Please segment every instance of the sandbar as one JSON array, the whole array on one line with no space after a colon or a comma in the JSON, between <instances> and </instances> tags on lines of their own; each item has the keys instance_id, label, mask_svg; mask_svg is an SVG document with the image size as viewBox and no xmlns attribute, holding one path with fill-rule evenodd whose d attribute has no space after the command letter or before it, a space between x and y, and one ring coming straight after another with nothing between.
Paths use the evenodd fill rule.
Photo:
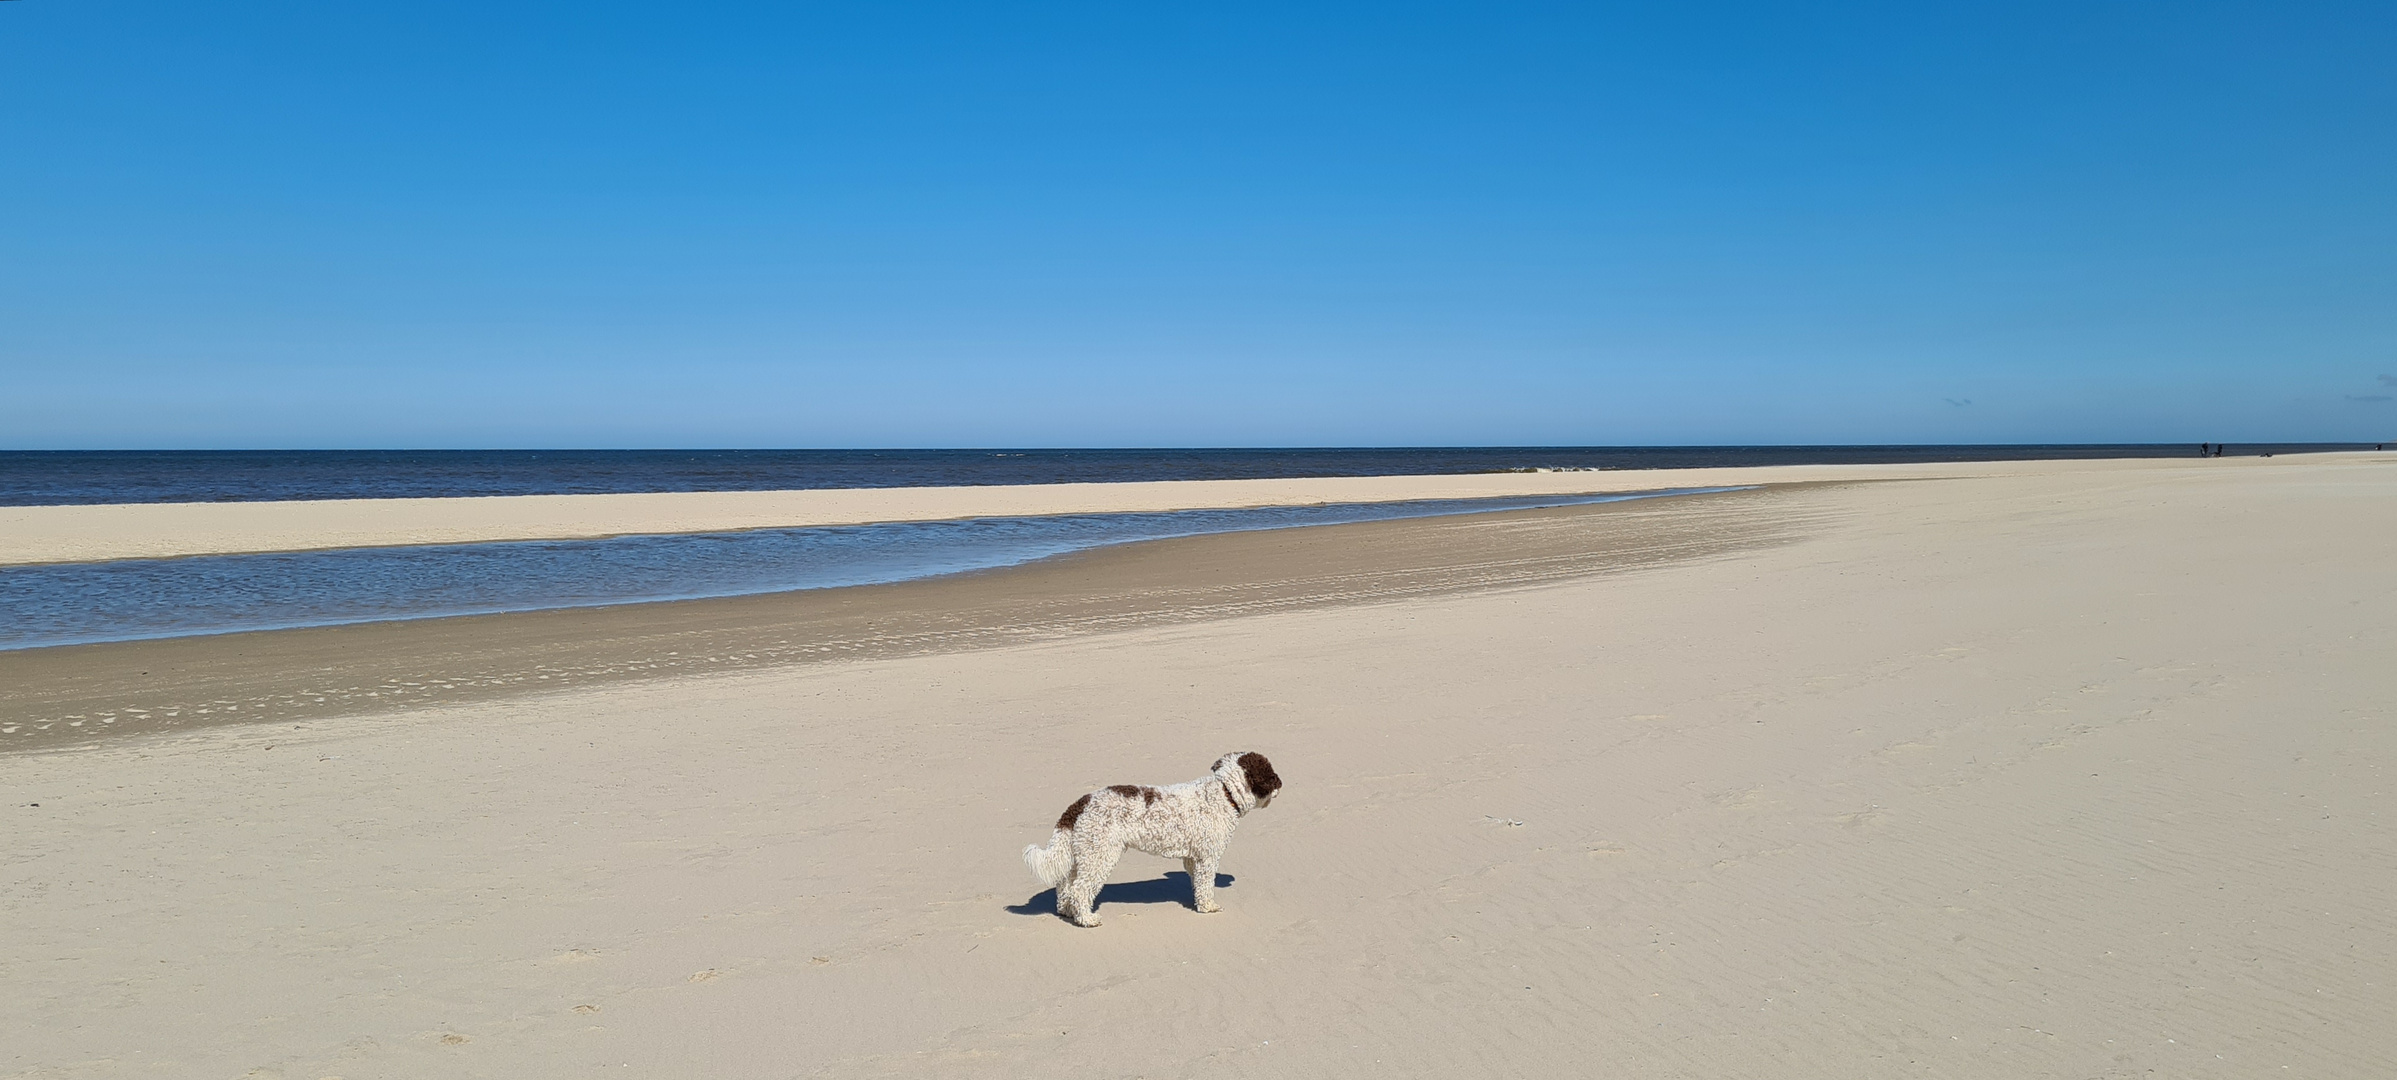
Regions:
<instances>
[{"instance_id":1,"label":"sandbar","mask_svg":"<svg viewBox=\"0 0 2397 1080\"><path fill-rule=\"evenodd\" d=\"M1733 468L950 487L239 502L0 507L0 566L235 553L705 532L975 518L1646 491L1782 483L2040 474L2209 465L2255 467L2299 458L2168 461L2116 459L2076 461L1784 466Z\"/></svg>"}]
</instances>

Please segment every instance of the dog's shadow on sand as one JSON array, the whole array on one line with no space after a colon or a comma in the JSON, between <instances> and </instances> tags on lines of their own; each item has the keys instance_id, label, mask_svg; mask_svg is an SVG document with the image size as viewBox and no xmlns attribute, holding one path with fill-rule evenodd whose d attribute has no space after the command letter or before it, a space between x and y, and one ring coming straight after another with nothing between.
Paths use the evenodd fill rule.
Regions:
<instances>
[{"instance_id":1,"label":"dog's shadow on sand","mask_svg":"<svg viewBox=\"0 0 2397 1080\"><path fill-rule=\"evenodd\" d=\"M1094 910L1102 910L1109 904L1177 904L1186 908L1194 906L1190 875L1175 870L1152 880L1106 884L1095 897ZM1023 904L1006 908L1011 913L1030 916L1054 916L1057 894L1056 889L1048 889L1034 896ZM1231 875L1218 872L1215 879L1217 889L1229 888L1236 879Z\"/></svg>"}]
</instances>

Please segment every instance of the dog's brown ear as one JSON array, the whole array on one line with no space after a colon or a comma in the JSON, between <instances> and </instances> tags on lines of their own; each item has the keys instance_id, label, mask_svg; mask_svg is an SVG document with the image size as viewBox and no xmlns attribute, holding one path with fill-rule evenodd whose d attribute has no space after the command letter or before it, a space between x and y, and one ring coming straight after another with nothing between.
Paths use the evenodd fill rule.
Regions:
<instances>
[{"instance_id":1,"label":"dog's brown ear","mask_svg":"<svg viewBox=\"0 0 2397 1080\"><path fill-rule=\"evenodd\" d=\"M1239 756L1237 760L1252 794L1259 798L1271 798L1282 786L1282 782L1267 759L1259 753L1247 752Z\"/></svg>"}]
</instances>

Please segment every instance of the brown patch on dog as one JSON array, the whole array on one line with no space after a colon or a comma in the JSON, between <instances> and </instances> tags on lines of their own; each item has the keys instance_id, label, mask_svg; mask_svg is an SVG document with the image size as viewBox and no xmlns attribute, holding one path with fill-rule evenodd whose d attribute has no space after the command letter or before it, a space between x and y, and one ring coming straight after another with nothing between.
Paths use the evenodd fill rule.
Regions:
<instances>
[{"instance_id":1,"label":"brown patch on dog","mask_svg":"<svg viewBox=\"0 0 2397 1080\"><path fill-rule=\"evenodd\" d=\"M1109 786L1106 790L1117 795L1128 799L1138 796L1141 790L1139 786L1120 784Z\"/></svg>"},{"instance_id":2,"label":"brown patch on dog","mask_svg":"<svg viewBox=\"0 0 2397 1080\"><path fill-rule=\"evenodd\" d=\"M1161 790L1152 786L1141 786L1140 791L1145 805L1154 805L1162 796Z\"/></svg>"},{"instance_id":3,"label":"brown patch on dog","mask_svg":"<svg viewBox=\"0 0 2397 1080\"><path fill-rule=\"evenodd\" d=\"M1236 760L1252 793L1259 798L1271 797L1284 785L1267 759L1259 753L1248 752L1239 756Z\"/></svg>"},{"instance_id":4,"label":"brown patch on dog","mask_svg":"<svg viewBox=\"0 0 2397 1080\"><path fill-rule=\"evenodd\" d=\"M1071 831L1079 818L1086 809L1091 799L1090 794L1085 794L1072 803L1063 813L1057 822L1055 828L1061 831Z\"/></svg>"}]
</instances>

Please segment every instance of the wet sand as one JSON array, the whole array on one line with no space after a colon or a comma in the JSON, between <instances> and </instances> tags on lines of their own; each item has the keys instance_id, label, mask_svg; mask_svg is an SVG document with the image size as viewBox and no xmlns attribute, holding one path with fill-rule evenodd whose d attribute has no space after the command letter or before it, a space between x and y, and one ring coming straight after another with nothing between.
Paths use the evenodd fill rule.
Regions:
<instances>
[{"instance_id":1,"label":"wet sand","mask_svg":"<svg viewBox=\"0 0 2397 1080\"><path fill-rule=\"evenodd\" d=\"M1054 611L1067 630L1018 638L992 613L973 647L896 647L842 662L722 664L527 693L100 738L1 755L0 1075L49 1077L1180 1076L2364 1077L2397 1074L2386 1026L2397 976L2397 850L2390 778L2397 773L2397 457L2341 456L1842 485L1490 519L1471 541L1415 522L1351 526L1347 543L1222 537L1089 556L1084 572L989 598L990 612ZM1235 748L1268 752L1290 786L1234 838L1213 916L1189 911L1179 865L1127 856L1088 931L1056 921L1017 858L1075 794L1098 784L1175 782ZM1642 563L1594 554L1664 507L1722 517ZM501 638L457 628L451 661L469 665ZM352 671L383 651L371 642L317 662ZM917 634L947 630L929 599L911 615Z\"/></svg>"},{"instance_id":2,"label":"wet sand","mask_svg":"<svg viewBox=\"0 0 2397 1080\"><path fill-rule=\"evenodd\" d=\"M1206 536L1115 546L1013 568L915 582L742 597L247 633L0 652L0 753L138 734L240 723L280 722L480 700L678 675L937 652L1273 611L1528 584L1732 551L1787 539L1807 527L1810 505L1793 490L1682 496L1673 504L1629 503Z\"/></svg>"}]
</instances>

